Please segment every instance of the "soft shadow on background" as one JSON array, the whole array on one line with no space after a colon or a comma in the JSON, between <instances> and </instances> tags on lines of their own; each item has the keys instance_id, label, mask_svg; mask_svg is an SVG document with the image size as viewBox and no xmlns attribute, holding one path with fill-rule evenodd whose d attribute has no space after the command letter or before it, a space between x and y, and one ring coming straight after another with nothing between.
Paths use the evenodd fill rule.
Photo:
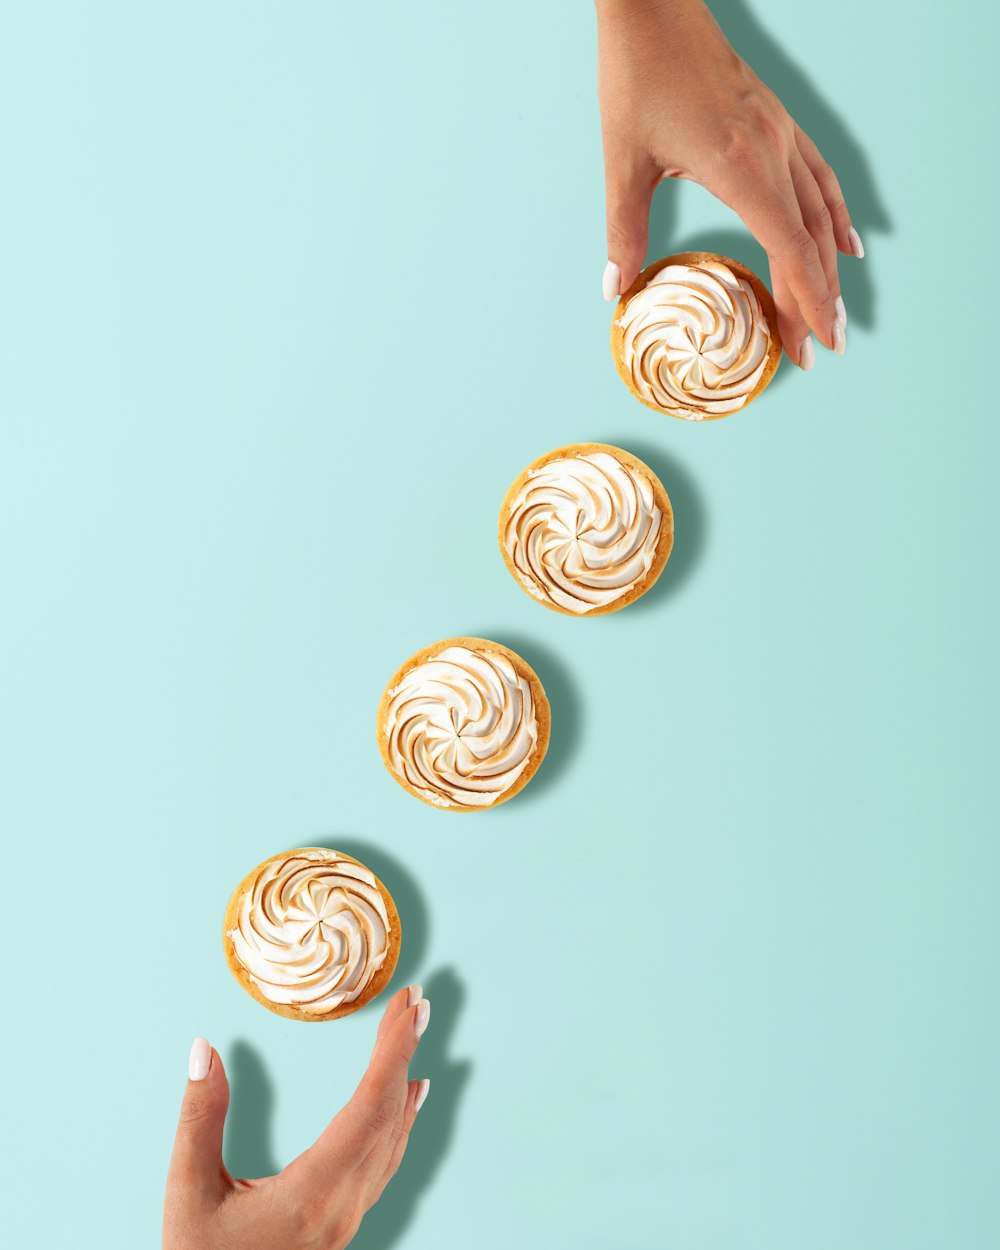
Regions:
<instances>
[{"instance_id":1,"label":"soft shadow on background","mask_svg":"<svg viewBox=\"0 0 1000 1250\"><path fill-rule=\"evenodd\" d=\"M460 1099L472 1069L470 1061L449 1058L450 1041L464 997L463 987L454 969L446 968L436 972L424 982L424 994L432 1006L431 1022L410 1065L411 1078L430 1078L430 1092L414 1124L407 1149L398 1173L390 1182L379 1202L367 1214L352 1245L353 1250L386 1250L399 1245L414 1215L421 1196L428 1188L450 1148Z\"/></svg>"},{"instance_id":2,"label":"soft shadow on background","mask_svg":"<svg viewBox=\"0 0 1000 1250\"><path fill-rule=\"evenodd\" d=\"M520 806L535 799L539 799L558 783L579 747L584 723L583 707L577 685L569 667L559 655L532 636L505 631L501 632L504 644L523 657L536 673L553 708L558 709L558 714L552 717L549 746L544 760L530 783L516 798ZM493 638L497 631L486 630L475 636Z\"/></svg>"},{"instance_id":3,"label":"soft shadow on background","mask_svg":"<svg viewBox=\"0 0 1000 1250\"><path fill-rule=\"evenodd\" d=\"M706 547L708 528L708 510L698 486L684 465L655 444L628 438L627 450L647 464L661 481L669 497L674 516L674 540L669 559L658 580L650 590L624 609L630 616L656 609L680 593L703 558ZM616 440L607 438L600 441L613 444Z\"/></svg>"},{"instance_id":4,"label":"soft shadow on background","mask_svg":"<svg viewBox=\"0 0 1000 1250\"><path fill-rule=\"evenodd\" d=\"M231 1089L230 1107L225 1126L224 1155L226 1165L233 1177L254 1178L272 1175L279 1170L272 1146L272 1127L274 1104L273 1084L256 1049L244 1039L237 1039L226 1057L226 1069Z\"/></svg>"},{"instance_id":5,"label":"soft shadow on background","mask_svg":"<svg viewBox=\"0 0 1000 1250\"><path fill-rule=\"evenodd\" d=\"M875 234L891 232L892 225L863 149L830 104L821 96L803 70L790 59L769 31L765 30L746 0L712 0L711 8L725 35L757 75L774 91L790 115L813 140L839 180L853 222L868 249ZM654 195L650 221L650 258L681 251L709 250L741 260L762 277L769 272L765 253L748 232L736 229L698 231L681 239L676 237L678 188L667 181ZM870 265L843 256L839 267L843 295L850 321L870 329L876 324L875 292ZM771 385L782 383L784 370L779 370Z\"/></svg>"}]
</instances>

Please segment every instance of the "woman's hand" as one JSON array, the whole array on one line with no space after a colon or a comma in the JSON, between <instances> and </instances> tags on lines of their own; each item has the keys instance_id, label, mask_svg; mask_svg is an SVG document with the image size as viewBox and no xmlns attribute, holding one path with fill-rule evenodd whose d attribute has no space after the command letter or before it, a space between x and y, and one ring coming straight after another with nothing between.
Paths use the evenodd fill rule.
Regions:
<instances>
[{"instance_id":1,"label":"woman's hand","mask_svg":"<svg viewBox=\"0 0 1000 1250\"><path fill-rule=\"evenodd\" d=\"M260 1250L339 1250L351 1241L366 1211L376 1202L401 1161L413 1121L428 1092L429 1081L408 1080L407 1068L429 1019L430 1005L418 985L399 991L389 1003L381 1023L369 1067L350 1101L334 1118L316 1142L275 1177L242 1181L231 1177L222 1162L223 1127L229 1102L229 1087L219 1055L201 1038L192 1047L187 1084L167 1182L163 1250L232 1250L235 1246Z\"/></svg>"},{"instance_id":2,"label":"woman's hand","mask_svg":"<svg viewBox=\"0 0 1000 1250\"><path fill-rule=\"evenodd\" d=\"M815 360L810 330L825 347L844 354L846 317L838 276L837 252L863 257L862 241L852 226L836 177L808 136L797 126L774 95L732 49L702 0L596 0L599 38L599 88L605 161L608 256L603 285L605 298L613 300L634 282L647 256L649 206L654 188L665 177L687 178L699 183L737 212L768 254L780 332L788 356L806 370Z\"/></svg>"}]
</instances>

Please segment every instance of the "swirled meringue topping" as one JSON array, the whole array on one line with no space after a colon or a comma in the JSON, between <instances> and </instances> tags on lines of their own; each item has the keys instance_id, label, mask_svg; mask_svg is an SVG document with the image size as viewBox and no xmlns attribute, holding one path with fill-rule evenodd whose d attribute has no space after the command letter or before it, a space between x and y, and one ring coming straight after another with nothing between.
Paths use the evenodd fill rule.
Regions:
<instances>
[{"instance_id":1,"label":"swirled meringue topping","mask_svg":"<svg viewBox=\"0 0 1000 1250\"><path fill-rule=\"evenodd\" d=\"M662 519L649 478L605 451L553 459L527 473L527 481L510 503L510 514L504 532L504 545L521 583L533 597L580 615L609 604L627 594L648 572L655 557Z\"/></svg>"},{"instance_id":2,"label":"swirled meringue topping","mask_svg":"<svg viewBox=\"0 0 1000 1250\"><path fill-rule=\"evenodd\" d=\"M694 264L665 265L626 305L616 324L623 328L622 359L637 392L644 400L674 415L695 421L740 410L762 377L766 365L771 336L765 314L751 284L722 263L705 261Z\"/></svg>"},{"instance_id":3,"label":"swirled meringue topping","mask_svg":"<svg viewBox=\"0 0 1000 1250\"><path fill-rule=\"evenodd\" d=\"M526 768L537 744L538 726L531 686L504 654L490 649L476 650L455 644L416 664L389 693L385 724L391 768L421 796L439 807L487 807L503 796Z\"/></svg>"},{"instance_id":4,"label":"swirled meringue topping","mask_svg":"<svg viewBox=\"0 0 1000 1250\"><path fill-rule=\"evenodd\" d=\"M329 850L317 849L300 852L263 864L239 903L237 926L228 932L236 956L263 997L276 1004L289 1005L306 1014L323 1015L360 997L384 962L389 948L389 921L386 905L371 871Z\"/></svg>"}]
</instances>

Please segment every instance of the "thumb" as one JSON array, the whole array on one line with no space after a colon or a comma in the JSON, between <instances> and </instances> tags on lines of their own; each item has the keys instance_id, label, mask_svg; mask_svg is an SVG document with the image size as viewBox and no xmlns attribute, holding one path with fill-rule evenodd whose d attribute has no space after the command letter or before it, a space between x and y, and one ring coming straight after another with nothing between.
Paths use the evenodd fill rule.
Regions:
<instances>
[{"instance_id":1,"label":"thumb","mask_svg":"<svg viewBox=\"0 0 1000 1250\"><path fill-rule=\"evenodd\" d=\"M185 1091L169 1170L168 1189L178 1190L187 1201L218 1203L229 1186L229 1178L222 1161L223 1130L229 1103L229 1086L220 1056L204 1038L197 1038L193 1044L189 1059L189 1078Z\"/></svg>"},{"instance_id":2,"label":"thumb","mask_svg":"<svg viewBox=\"0 0 1000 1250\"><path fill-rule=\"evenodd\" d=\"M613 301L633 284L641 269L647 253L650 204L656 180L655 169L644 163L633 165L616 161L606 166L606 204L608 261L602 284L604 299Z\"/></svg>"}]
</instances>

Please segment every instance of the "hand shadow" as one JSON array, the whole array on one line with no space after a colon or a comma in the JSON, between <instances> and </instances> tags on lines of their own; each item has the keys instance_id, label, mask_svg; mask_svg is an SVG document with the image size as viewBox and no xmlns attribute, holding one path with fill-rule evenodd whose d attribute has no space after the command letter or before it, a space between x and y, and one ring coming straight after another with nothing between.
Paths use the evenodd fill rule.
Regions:
<instances>
[{"instance_id":1,"label":"hand shadow","mask_svg":"<svg viewBox=\"0 0 1000 1250\"><path fill-rule=\"evenodd\" d=\"M551 720L549 745L544 759L537 773L515 799L519 807L543 796L559 781L579 747L584 723L583 705L576 684L569 668L560 657L532 636L503 631L498 640L522 656L536 673L552 707L556 709ZM490 638L495 634L485 630L476 636Z\"/></svg>"},{"instance_id":2,"label":"hand shadow","mask_svg":"<svg viewBox=\"0 0 1000 1250\"><path fill-rule=\"evenodd\" d=\"M279 1171L271 1141L274 1095L273 1085L257 1051L245 1039L238 1039L233 1045L225 1063L231 1087L230 1108L225 1125L224 1154L227 1168L234 1177L249 1179L273 1175Z\"/></svg>"},{"instance_id":3,"label":"hand shadow","mask_svg":"<svg viewBox=\"0 0 1000 1250\"><path fill-rule=\"evenodd\" d=\"M668 561L655 585L638 599L624 609L632 620L636 614L654 610L680 592L704 556L708 529L708 511L696 483L684 466L671 455L666 455L657 445L628 438L627 450L647 464L661 481L668 494L674 515L674 541ZM614 445L615 438L600 440Z\"/></svg>"},{"instance_id":4,"label":"hand shadow","mask_svg":"<svg viewBox=\"0 0 1000 1250\"><path fill-rule=\"evenodd\" d=\"M454 969L446 968L433 974L424 985L425 996L432 1005L431 1024L421 1041L410 1069L411 1077L428 1077L431 1082L429 1095L414 1124L407 1149L398 1173L390 1182L381 1198L365 1217L352 1244L353 1250L386 1250L399 1244L415 1214L420 1197L428 1188L450 1147L459 1101L472 1069L471 1061L450 1059L446 1054L464 994Z\"/></svg>"},{"instance_id":5,"label":"hand shadow","mask_svg":"<svg viewBox=\"0 0 1000 1250\"><path fill-rule=\"evenodd\" d=\"M874 232L891 233L892 224L877 187L866 155L843 121L819 93L803 70L794 63L761 24L747 0L713 0L712 10L727 38L759 77L775 92L788 112L815 143L838 178L853 223L866 245ZM713 251L740 260L762 277L769 271L765 254L748 232L733 229L700 231L682 240L676 240L676 186L661 186L654 196L650 222L651 249L654 255L700 250ZM870 265L841 256L840 273L842 292L851 322L870 329L876 325L875 294ZM781 382L783 370L779 370L771 385Z\"/></svg>"}]
</instances>

